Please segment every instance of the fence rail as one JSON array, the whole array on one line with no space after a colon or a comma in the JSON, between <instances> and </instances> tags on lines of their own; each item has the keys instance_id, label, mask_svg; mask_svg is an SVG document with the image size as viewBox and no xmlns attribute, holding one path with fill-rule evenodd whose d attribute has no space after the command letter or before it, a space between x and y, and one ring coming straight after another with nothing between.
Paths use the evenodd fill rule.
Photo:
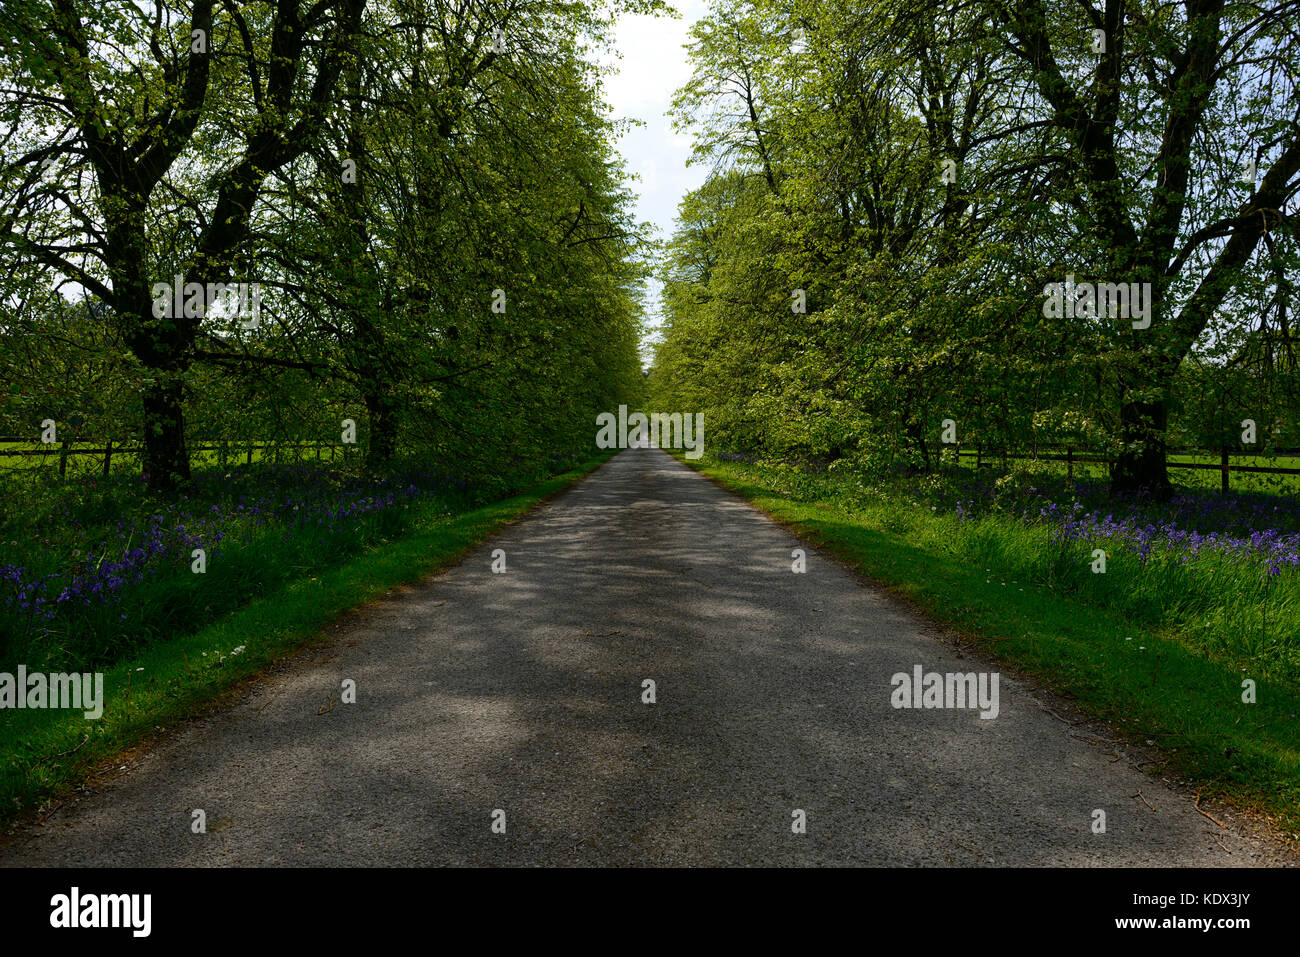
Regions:
<instances>
[{"instance_id":1,"label":"fence rail","mask_svg":"<svg viewBox=\"0 0 1300 957\"><path fill-rule=\"evenodd\" d=\"M1077 455L1073 448L1065 447L1059 452L1012 453L1009 449L1000 447L989 449L980 446L973 450L957 448L958 457L976 457L976 468L993 464L983 460L1001 458L1004 469L1009 461L1030 460L1065 461L1067 465L1067 478L1073 482L1075 464L1113 464L1112 458L1085 453ZM67 459L77 456L103 456L102 473L109 475L113 454L138 454L142 447L134 445L116 445L109 440L103 447L76 447L75 441L64 441L57 447L30 449L0 449L0 456L59 456L59 476L66 475ZM331 460L336 458L340 449L347 455L349 445L319 441L290 443L263 442L259 443L225 442L219 444L190 446L190 451L221 453L223 466L232 452L245 455L246 462L251 464L254 451L260 449L291 450L314 449L319 460L322 451L329 450ZM1238 465L1231 464L1230 457L1260 457L1223 448L1219 450L1220 463L1191 463L1166 460L1167 467L1221 472L1221 490L1230 491L1230 476L1232 472L1289 475L1300 475L1300 468ZM1214 455L1214 451L1202 449L1170 449L1167 455ZM1286 449L1275 451L1283 457L1300 458L1300 450ZM0 445L30 443L29 439L0 438ZM1058 446L1044 446L1050 449L1062 449Z\"/></svg>"},{"instance_id":2,"label":"fence rail","mask_svg":"<svg viewBox=\"0 0 1300 957\"><path fill-rule=\"evenodd\" d=\"M103 458L102 472L106 477L110 472L113 455L133 455L142 452L142 445L117 445L110 440L102 447L77 447L73 439L46 448L26 449L0 448L0 458L11 456L59 457L59 473L61 477L66 475L67 462L69 458L80 456L94 456ZM247 463L251 464L254 451L259 449L290 450L312 449L316 451L318 460L323 450L329 450L331 460L335 458L339 449L346 455L350 445L318 441L314 442L280 443L268 442L255 443L239 442L226 442L214 445L192 445L187 448L192 452L217 452L221 454L223 466L233 451L235 457L244 453ZM0 438L0 445L30 443L29 439Z\"/></svg>"},{"instance_id":3,"label":"fence rail","mask_svg":"<svg viewBox=\"0 0 1300 957\"><path fill-rule=\"evenodd\" d=\"M1300 468L1261 466L1233 465L1230 461L1231 456L1258 458L1258 454L1231 451L1227 448L1221 448L1217 452L1221 460L1216 464L1180 462L1169 460L1168 456L1185 455L1215 455L1216 451L1201 449L1167 449L1166 467L1171 468L1217 471L1221 472L1221 490L1226 493L1230 490L1230 476L1232 472L1290 475L1300 475ZM959 447L957 451L958 458L975 456L977 468L985 466L984 457L1001 457L1005 469L1007 461L1028 460L1066 461L1067 465L1067 480L1073 481L1075 463L1113 465L1113 458L1085 454L1077 455L1072 448L1066 447L1063 454L1042 453L1012 454L1006 448L963 450ZM1291 458L1300 457L1300 450L1274 450L1281 456Z\"/></svg>"}]
</instances>

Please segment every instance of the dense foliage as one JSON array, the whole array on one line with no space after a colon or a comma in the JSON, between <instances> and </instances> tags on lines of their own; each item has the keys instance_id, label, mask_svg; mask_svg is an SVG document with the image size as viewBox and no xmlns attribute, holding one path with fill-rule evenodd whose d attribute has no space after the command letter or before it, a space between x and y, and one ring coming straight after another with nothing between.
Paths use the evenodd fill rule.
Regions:
<instances>
[{"instance_id":1,"label":"dense foliage","mask_svg":"<svg viewBox=\"0 0 1300 957\"><path fill-rule=\"evenodd\" d=\"M904 4L833 0L717 0L693 31L694 76L676 98L680 124L697 132L700 159L714 164L707 182L684 201L663 274L667 316L650 381L655 407L702 410L722 448L842 461L869 471L897 463L931 469L942 441L1018 449L1064 442L1113 456L1112 488L1170 494L1165 455L1171 446L1268 450L1300 444L1300 383L1290 311L1297 260L1296 199L1300 186L1300 8L1296 4L999 2ZM1069 283L1151 284L1130 312L1049 307L1048 286Z\"/></svg>"},{"instance_id":2,"label":"dense foliage","mask_svg":"<svg viewBox=\"0 0 1300 957\"><path fill-rule=\"evenodd\" d=\"M654 11L659 0L620 0L611 6L543 0L268 0L139 4L94 0L6 0L0 16L0 375L5 389L0 436L35 439L49 419L59 439L143 445L142 471L155 491L189 483L194 446L221 441L345 441L346 419L376 470L400 455L482 471L508 468L590 443L594 414L638 397L643 228L633 221L591 50L606 43L610 20L620 10ZM261 308L240 313L219 283L257 285ZM178 310L156 290L178 276L186 297ZM202 284L192 310L187 283Z\"/></svg>"}]
</instances>

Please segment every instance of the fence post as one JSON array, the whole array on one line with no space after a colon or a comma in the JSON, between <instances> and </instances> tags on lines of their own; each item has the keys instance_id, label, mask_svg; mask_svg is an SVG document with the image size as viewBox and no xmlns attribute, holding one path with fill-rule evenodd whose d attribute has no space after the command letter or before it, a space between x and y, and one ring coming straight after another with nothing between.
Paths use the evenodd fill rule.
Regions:
<instances>
[{"instance_id":1,"label":"fence post","mask_svg":"<svg viewBox=\"0 0 1300 957\"><path fill-rule=\"evenodd\" d=\"M1229 469L1229 453L1226 445L1221 447L1221 458L1220 462L1221 474L1221 489L1222 493L1227 494L1230 488Z\"/></svg>"},{"instance_id":2,"label":"fence post","mask_svg":"<svg viewBox=\"0 0 1300 957\"><path fill-rule=\"evenodd\" d=\"M107 439L105 445L105 458L103 468L103 474L106 479L109 476L111 463L112 449L112 443L111 439Z\"/></svg>"},{"instance_id":3,"label":"fence post","mask_svg":"<svg viewBox=\"0 0 1300 957\"><path fill-rule=\"evenodd\" d=\"M59 474L60 478L64 478L66 473L66 467L70 442L67 439L60 444L59 465Z\"/></svg>"},{"instance_id":4,"label":"fence post","mask_svg":"<svg viewBox=\"0 0 1300 957\"><path fill-rule=\"evenodd\" d=\"M252 461L253 451L253 444L251 441L247 449L246 462L247 465L251 465Z\"/></svg>"},{"instance_id":5,"label":"fence post","mask_svg":"<svg viewBox=\"0 0 1300 957\"><path fill-rule=\"evenodd\" d=\"M1071 447L1067 449L1067 479L1071 484L1073 481L1073 451Z\"/></svg>"},{"instance_id":6,"label":"fence post","mask_svg":"<svg viewBox=\"0 0 1300 957\"><path fill-rule=\"evenodd\" d=\"M982 444L977 445L976 454L976 462L975 467L977 473L981 466L982 458Z\"/></svg>"}]
</instances>

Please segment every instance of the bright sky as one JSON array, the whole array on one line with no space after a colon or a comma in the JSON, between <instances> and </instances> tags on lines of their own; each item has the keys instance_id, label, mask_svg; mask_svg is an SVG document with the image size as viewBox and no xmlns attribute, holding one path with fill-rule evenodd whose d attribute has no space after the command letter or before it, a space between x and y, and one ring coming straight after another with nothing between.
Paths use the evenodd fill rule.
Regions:
<instances>
[{"instance_id":1,"label":"bright sky","mask_svg":"<svg viewBox=\"0 0 1300 957\"><path fill-rule=\"evenodd\" d=\"M706 12L706 0L679 0L674 4L682 15L679 19L630 15L619 18L614 39L622 59L618 61L619 72L606 79L606 94L616 119L637 119L645 124L628 130L617 144L630 173L640 178L628 185L640 196L634 212L638 219L658 226L660 239L668 239L681 197L702 184L707 171L704 166L686 167L690 154L691 136L674 132L667 113L674 92L689 79L690 69L684 48L690 26ZM658 284L652 283L649 323L658 326L657 302Z\"/></svg>"}]
</instances>

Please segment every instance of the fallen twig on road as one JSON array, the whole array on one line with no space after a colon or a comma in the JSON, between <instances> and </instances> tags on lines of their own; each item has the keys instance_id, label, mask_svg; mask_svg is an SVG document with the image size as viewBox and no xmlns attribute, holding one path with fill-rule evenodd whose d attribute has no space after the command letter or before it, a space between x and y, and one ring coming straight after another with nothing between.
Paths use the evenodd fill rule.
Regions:
<instances>
[{"instance_id":1,"label":"fallen twig on road","mask_svg":"<svg viewBox=\"0 0 1300 957\"><path fill-rule=\"evenodd\" d=\"M1201 797L1201 793L1198 789L1194 806L1195 810L1215 823L1223 829L1228 829L1228 826L1199 807Z\"/></svg>"}]
</instances>

